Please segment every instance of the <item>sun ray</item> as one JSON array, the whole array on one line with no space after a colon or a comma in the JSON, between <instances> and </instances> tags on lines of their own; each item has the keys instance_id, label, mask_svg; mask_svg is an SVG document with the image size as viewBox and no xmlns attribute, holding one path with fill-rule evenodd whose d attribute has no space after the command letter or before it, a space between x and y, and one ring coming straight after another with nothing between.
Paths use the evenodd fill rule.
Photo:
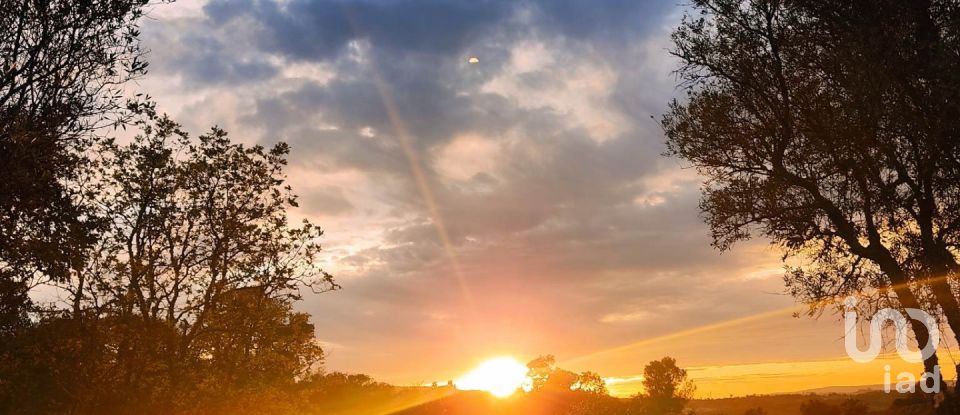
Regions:
<instances>
[{"instance_id":1,"label":"sun ray","mask_svg":"<svg viewBox=\"0 0 960 415\"><path fill-rule=\"evenodd\" d=\"M461 296L471 314L471 318L476 318L473 299L464 277L447 229L424 171L419 157L411 142L411 137L397 107L390 87L384 80L377 68L376 62L372 61L369 67L374 82L392 128L403 153L409 165L412 176L422 199L426 207L453 272L459 288ZM341 4L341 8L348 22L358 37L362 38L362 31L346 4Z\"/></svg>"},{"instance_id":2,"label":"sun ray","mask_svg":"<svg viewBox=\"0 0 960 415\"><path fill-rule=\"evenodd\" d=\"M799 304L779 309L759 313L678 331L655 337L645 339L622 345L593 352L570 359L565 359L564 364L577 363L586 361L603 356L663 342L722 329L730 328L771 318L797 314L814 307L824 307L842 303L847 296L828 298L817 302L806 304ZM913 281L907 284L889 286L882 289L891 290L907 286L912 287L924 284L928 284L951 278L948 276L943 276L919 281ZM865 293L852 297L866 297Z\"/></svg>"}]
</instances>

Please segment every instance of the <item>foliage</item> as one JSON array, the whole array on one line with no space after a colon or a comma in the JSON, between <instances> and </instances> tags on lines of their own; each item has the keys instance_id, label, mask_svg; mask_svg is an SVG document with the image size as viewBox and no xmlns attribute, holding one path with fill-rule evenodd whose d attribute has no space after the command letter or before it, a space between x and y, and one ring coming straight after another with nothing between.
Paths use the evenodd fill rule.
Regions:
<instances>
[{"instance_id":1,"label":"foliage","mask_svg":"<svg viewBox=\"0 0 960 415\"><path fill-rule=\"evenodd\" d=\"M531 381L531 390L540 390L544 389L552 374L557 370L554 356L548 354L536 358L527 363L528 372L527 375Z\"/></svg>"},{"instance_id":2,"label":"foliage","mask_svg":"<svg viewBox=\"0 0 960 415\"><path fill-rule=\"evenodd\" d=\"M331 277L316 266L321 230L306 221L299 227L289 226L286 211L297 203L282 173L288 148L282 143L270 149L233 144L219 128L192 141L176 123L147 109L137 123L143 132L126 145L107 139L98 143L98 156L75 187L82 190L84 209L101 223L96 244L83 249L84 259L65 277L53 282L64 299L62 306L50 305L37 326L18 330L1 379L11 379L0 400L8 412L31 412L47 408L56 412L70 407L82 412L113 413L136 407L145 413L165 413L203 408L209 413L227 412L253 397L289 393L315 370L322 358L308 315L291 311L301 289L319 292L337 288Z\"/></svg>"},{"instance_id":3,"label":"foliage","mask_svg":"<svg viewBox=\"0 0 960 415\"><path fill-rule=\"evenodd\" d=\"M233 144L219 128L192 140L173 121L155 114L152 103L125 102L124 83L145 73L137 25L149 0L83 1L77 2L28 0L4 3L0 13L0 105L0 168L5 172L0 188L0 357L0 413L130 413L219 412L288 410L301 384L317 370L323 356L308 315L291 310L302 289L318 293L337 288L330 276L317 267L321 230L308 222L290 227L286 211L298 204L283 174L289 148L283 143L269 149ZM103 136L106 127L132 126L142 131L132 142L123 144ZM30 291L41 284L49 287L62 300L38 306L31 303Z\"/></svg>"},{"instance_id":4,"label":"foliage","mask_svg":"<svg viewBox=\"0 0 960 415\"><path fill-rule=\"evenodd\" d=\"M688 378L687 371L676 366L676 360L670 357L665 357L660 360L650 362L644 369L643 379L644 393L635 398L635 410L641 414L678 414L682 413L688 402L692 398L695 391L695 386Z\"/></svg>"},{"instance_id":5,"label":"foliage","mask_svg":"<svg viewBox=\"0 0 960 415\"><path fill-rule=\"evenodd\" d=\"M25 292L46 279L63 279L81 260L82 250L96 238L91 233L89 219L75 201L75 190L65 182L75 179L84 162L83 153L99 128L124 123L121 87L125 82L144 73L146 67L138 41L138 22L147 0L73 1L24 0L4 2L0 10L0 80L0 169L4 175L0 185L0 276L4 281L0 288L1 333L30 306Z\"/></svg>"},{"instance_id":6,"label":"foliage","mask_svg":"<svg viewBox=\"0 0 960 415\"><path fill-rule=\"evenodd\" d=\"M593 394L604 395L608 394L605 381L598 374L589 371L579 374L556 367L555 357L549 354L540 356L527 363L528 371L527 375L530 379L530 391L534 392L545 391L566 391L575 390Z\"/></svg>"},{"instance_id":7,"label":"foliage","mask_svg":"<svg viewBox=\"0 0 960 415\"><path fill-rule=\"evenodd\" d=\"M70 373L77 365L61 353L71 349L98 358L94 350L76 348L87 343L71 335L77 333L75 325L67 322L42 321L37 328L29 316L33 306L29 292L40 283L63 279L83 262L83 251L94 243L96 224L77 202L76 191L68 182L77 180L86 163L85 152L102 127L125 123L121 88L125 82L144 73L146 68L138 42L138 22L147 0L73 1L24 0L4 2L0 10L0 114L0 212L0 410L8 409L14 400L66 399L66 391L53 388L59 376L43 371L41 361L62 366L58 369ZM45 356L27 348L36 345L22 334L33 329L29 336L57 353ZM63 338L55 338L54 326L63 330ZM17 395L24 389L30 389L39 395ZM13 373L32 374L14 380Z\"/></svg>"},{"instance_id":8,"label":"foliage","mask_svg":"<svg viewBox=\"0 0 960 415\"><path fill-rule=\"evenodd\" d=\"M580 374L575 385L574 384L573 389L601 395L607 395L608 391L606 385L606 381L595 372L588 371Z\"/></svg>"}]
</instances>

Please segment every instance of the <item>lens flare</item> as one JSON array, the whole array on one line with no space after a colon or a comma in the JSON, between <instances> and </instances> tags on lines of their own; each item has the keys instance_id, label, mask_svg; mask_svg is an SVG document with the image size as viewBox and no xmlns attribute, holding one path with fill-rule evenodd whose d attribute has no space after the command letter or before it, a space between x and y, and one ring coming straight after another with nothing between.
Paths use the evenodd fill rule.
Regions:
<instances>
[{"instance_id":1,"label":"lens flare","mask_svg":"<svg viewBox=\"0 0 960 415\"><path fill-rule=\"evenodd\" d=\"M528 368L517 360L509 357L501 357L487 360L454 382L459 390L477 390L486 391L497 397L503 398L511 395L524 384L527 379Z\"/></svg>"}]
</instances>

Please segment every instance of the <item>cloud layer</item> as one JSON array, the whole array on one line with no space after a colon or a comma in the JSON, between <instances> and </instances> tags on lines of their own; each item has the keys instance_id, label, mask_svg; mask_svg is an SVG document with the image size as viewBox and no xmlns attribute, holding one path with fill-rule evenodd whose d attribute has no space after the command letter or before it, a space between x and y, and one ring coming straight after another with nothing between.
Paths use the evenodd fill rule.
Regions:
<instances>
[{"instance_id":1,"label":"cloud layer","mask_svg":"<svg viewBox=\"0 0 960 415\"><path fill-rule=\"evenodd\" d=\"M722 256L712 250L696 209L699 179L678 161L662 158L663 138L655 121L675 92L668 35L682 11L671 0L453 1L427 0L305 1L213 0L208 3L158 6L144 30L153 70L141 86L194 132L217 123L241 141L271 143L284 139L294 147L289 176L302 197L301 215L319 222L327 230L328 269L340 278L344 291L306 299L303 308L313 314L319 336L328 346L330 368L366 372L393 382L417 382L454 374L475 360L495 354L533 355L554 352L562 361L650 337L789 305L783 295L775 254L754 243ZM716 364L722 355L699 352L700 364ZM656 356L637 355L633 371ZM784 358L766 353L759 360Z\"/></svg>"}]
</instances>

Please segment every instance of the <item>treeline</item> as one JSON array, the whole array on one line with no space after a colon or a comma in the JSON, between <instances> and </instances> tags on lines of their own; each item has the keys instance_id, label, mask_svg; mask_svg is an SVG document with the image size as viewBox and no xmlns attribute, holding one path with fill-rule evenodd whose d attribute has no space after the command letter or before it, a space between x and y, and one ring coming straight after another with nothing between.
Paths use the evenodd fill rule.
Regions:
<instances>
[{"instance_id":1,"label":"treeline","mask_svg":"<svg viewBox=\"0 0 960 415\"><path fill-rule=\"evenodd\" d=\"M284 169L289 148L283 143L269 148L235 144L218 128L198 137L190 137L176 122L156 112L150 98L127 92L128 82L146 73L137 27L147 0L73 1L27 0L4 3L0 14L0 170L4 174L0 184L0 413L63 414L288 412L304 401L302 390L332 381L317 374L323 356L308 316L291 308L302 292L321 292L338 288L331 277L316 266L321 230L309 222L289 224L288 212L298 201L285 180Z\"/></svg>"},{"instance_id":2,"label":"treeline","mask_svg":"<svg viewBox=\"0 0 960 415\"><path fill-rule=\"evenodd\" d=\"M284 182L283 169L287 147L281 144L269 149L232 144L221 129L191 140L173 121L145 109L135 110L143 119L134 123L142 131L127 145L106 138L95 143L78 181L70 184L94 239L86 246L70 247L80 253L64 275L43 281L56 302L36 305L6 335L0 370L3 381L3 406L11 411L114 413L137 407L139 412L169 413L191 408L214 408L289 387L310 375L323 358L308 315L291 311L303 288L317 292L337 288L330 276L315 266L320 230L306 221L295 228L288 223L286 210L297 202Z\"/></svg>"}]
</instances>

